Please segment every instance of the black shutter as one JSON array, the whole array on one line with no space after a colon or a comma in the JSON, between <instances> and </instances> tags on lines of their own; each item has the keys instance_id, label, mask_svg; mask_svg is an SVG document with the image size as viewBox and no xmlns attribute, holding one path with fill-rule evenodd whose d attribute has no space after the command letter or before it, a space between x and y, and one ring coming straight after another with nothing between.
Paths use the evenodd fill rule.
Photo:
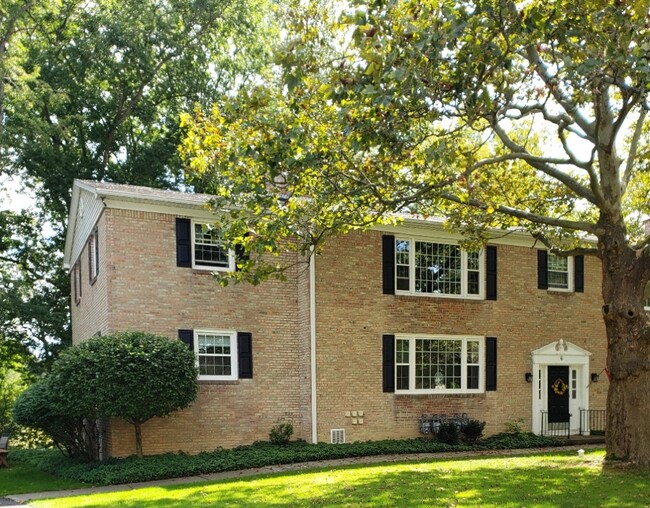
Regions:
<instances>
[{"instance_id":1,"label":"black shutter","mask_svg":"<svg viewBox=\"0 0 650 508\"><path fill-rule=\"evenodd\" d=\"M189 329L178 329L178 338L187 345L190 350L194 351L194 341L193 330Z\"/></svg>"},{"instance_id":2,"label":"black shutter","mask_svg":"<svg viewBox=\"0 0 650 508\"><path fill-rule=\"evenodd\" d=\"M176 244L177 266L182 267L192 267L191 239L191 219L176 218Z\"/></svg>"},{"instance_id":3,"label":"black shutter","mask_svg":"<svg viewBox=\"0 0 650 508\"><path fill-rule=\"evenodd\" d=\"M238 271L241 269L236 265L241 262L245 262L249 260L250 256L246 253L244 245L240 244L236 244L234 249L235 255L235 270ZM249 233L244 234L244 238L248 237Z\"/></svg>"},{"instance_id":4,"label":"black shutter","mask_svg":"<svg viewBox=\"0 0 650 508\"><path fill-rule=\"evenodd\" d=\"M537 250L538 258L538 289L548 289L548 254L546 250Z\"/></svg>"},{"instance_id":5,"label":"black shutter","mask_svg":"<svg viewBox=\"0 0 650 508\"><path fill-rule=\"evenodd\" d=\"M497 246L486 246L486 300L497 300Z\"/></svg>"},{"instance_id":6,"label":"black shutter","mask_svg":"<svg viewBox=\"0 0 650 508\"><path fill-rule=\"evenodd\" d=\"M395 294L395 237L391 235L383 235L382 240L383 273L383 294Z\"/></svg>"},{"instance_id":7,"label":"black shutter","mask_svg":"<svg viewBox=\"0 0 650 508\"><path fill-rule=\"evenodd\" d=\"M496 391L497 387L497 337L486 337L486 391Z\"/></svg>"},{"instance_id":8,"label":"black shutter","mask_svg":"<svg viewBox=\"0 0 650 508\"><path fill-rule=\"evenodd\" d=\"M579 255L574 257L574 288L575 292L584 292L584 255Z\"/></svg>"},{"instance_id":9,"label":"black shutter","mask_svg":"<svg viewBox=\"0 0 650 508\"><path fill-rule=\"evenodd\" d=\"M383 335L382 361L383 365L383 392L387 393L391 393L395 391L395 335Z\"/></svg>"},{"instance_id":10,"label":"black shutter","mask_svg":"<svg viewBox=\"0 0 650 508\"><path fill-rule=\"evenodd\" d=\"M238 361L239 379L249 379L253 378L253 367L252 344L252 333L248 332L237 332L238 350Z\"/></svg>"}]
</instances>

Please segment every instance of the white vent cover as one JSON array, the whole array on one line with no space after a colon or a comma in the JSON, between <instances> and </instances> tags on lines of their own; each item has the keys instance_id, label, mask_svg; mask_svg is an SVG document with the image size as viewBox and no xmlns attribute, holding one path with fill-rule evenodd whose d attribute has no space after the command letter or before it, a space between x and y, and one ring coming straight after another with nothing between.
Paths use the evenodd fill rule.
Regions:
<instances>
[{"instance_id":1,"label":"white vent cover","mask_svg":"<svg viewBox=\"0 0 650 508\"><path fill-rule=\"evenodd\" d=\"M331 429L331 443L334 444L341 444L345 443L345 429Z\"/></svg>"}]
</instances>

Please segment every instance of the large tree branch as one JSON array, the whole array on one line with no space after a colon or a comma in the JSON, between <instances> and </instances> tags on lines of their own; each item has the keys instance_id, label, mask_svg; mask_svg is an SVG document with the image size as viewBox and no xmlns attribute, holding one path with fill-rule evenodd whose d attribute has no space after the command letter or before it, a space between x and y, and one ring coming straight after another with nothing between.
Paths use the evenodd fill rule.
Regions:
<instances>
[{"instance_id":1,"label":"large tree branch","mask_svg":"<svg viewBox=\"0 0 650 508\"><path fill-rule=\"evenodd\" d=\"M564 184L578 196L583 198L597 205L598 201L592 191L584 186L574 178L552 166L548 158L541 158L541 160L525 160L529 165ZM525 154L529 154L525 148L513 141L495 119L491 120L493 130L505 146L514 153Z\"/></svg>"},{"instance_id":2,"label":"large tree branch","mask_svg":"<svg viewBox=\"0 0 650 508\"><path fill-rule=\"evenodd\" d=\"M577 231L583 231L598 236L603 232L594 224L582 221L575 221L545 216L503 205L491 206L481 201L471 198L467 200L450 193L443 192L439 195L444 199L459 204L470 206L482 210L486 210L491 207L497 212L522 219L533 223L562 228Z\"/></svg>"},{"instance_id":3,"label":"large tree branch","mask_svg":"<svg viewBox=\"0 0 650 508\"><path fill-rule=\"evenodd\" d=\"M569 249L562 249L553 244L546 236L541 233L533 233L532 236L550 250L551 253L562 256L569 256L584 255L599 256L599 250L595 247L580 247Z\"/></svg>"},{"instance_id":4,"label":"large tree branch","mask_svg":"<svg viewBox=\"0 0 650 508\"><path fill-rule=\"evenodd\" d=\"M642 109L636 122L635 128L633 133L627 158L625 170L622 179L622 189L624 193L630 181L638 149L640 139L647 114L647 110Z\"/></svg>"},{"instance_id":5,"label":"large tree branch","mask_svg":"<svg viewBox=\"0 0 650 508\"><path fill-rule=\"evenodd\" d=\"M595 141L595 123L587 118L583 111L560 89L557 77L550 70L539 54L535 46L530 45L526 49L526 58L534 67L538 75L544 82L551 92L558 103L564 110L577 124L583 131L590 141Z\"/></svg>"}]
</instances>

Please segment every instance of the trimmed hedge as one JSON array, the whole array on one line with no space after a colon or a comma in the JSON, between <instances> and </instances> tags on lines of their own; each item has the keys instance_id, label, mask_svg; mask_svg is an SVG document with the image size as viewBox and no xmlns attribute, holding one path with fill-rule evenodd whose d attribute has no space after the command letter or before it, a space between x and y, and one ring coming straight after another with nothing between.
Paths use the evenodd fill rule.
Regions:
<instances>
[{"instance_id":1,"label":"trimmed hedge","mask_svg":"<svg viewBox=\"0 0 650 508\"><path fill-rule=\"evenodd\" d=\"M263 442L228 450L220 450L192 455L173 453L140 458L133 456L128 458L89 463L64 457L54 450L10 450L10 460L26 462L46 472L59 476L94 485L108 485L165 479L260 467L272 465L389 454L432 453L455 451L471 451L558 446L564 442L551 438L523 433L517 435L509 434L494 436L472 446L463 445L453 446L426 439L372 441L333 445L325 443L309 444L302 442L293 442L283 447Z\"/></svg>"}]
</instances>

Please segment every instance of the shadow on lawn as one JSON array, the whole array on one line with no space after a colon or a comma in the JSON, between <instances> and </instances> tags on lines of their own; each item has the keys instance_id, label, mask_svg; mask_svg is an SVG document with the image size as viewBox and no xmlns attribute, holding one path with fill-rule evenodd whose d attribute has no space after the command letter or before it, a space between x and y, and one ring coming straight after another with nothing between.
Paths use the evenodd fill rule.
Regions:
<instances>
[{"instance_id":1,"label":"shadow on lawn","mask_svg":"<svg viewBox=\"0 0 650 508\"><path fill-rule=\"evenodd\" d=\"M521 467L481 467L479 458L448 469L443 462L433 470L423 470L427 463L395 464L306 473L265 476L243 480L232 480L191 486L186 495L181 492L189 486L170 486L147 490L146 497L130 500L128 492L108 504L90 504L82 506L114 506L139 508L209 506L221 507L352 506L542 506L564 507L589 506L633 507L650 505L650 477L647 473L612 471L586 466L577 461L548 461Z\"/></svg>"}]
</instances>

